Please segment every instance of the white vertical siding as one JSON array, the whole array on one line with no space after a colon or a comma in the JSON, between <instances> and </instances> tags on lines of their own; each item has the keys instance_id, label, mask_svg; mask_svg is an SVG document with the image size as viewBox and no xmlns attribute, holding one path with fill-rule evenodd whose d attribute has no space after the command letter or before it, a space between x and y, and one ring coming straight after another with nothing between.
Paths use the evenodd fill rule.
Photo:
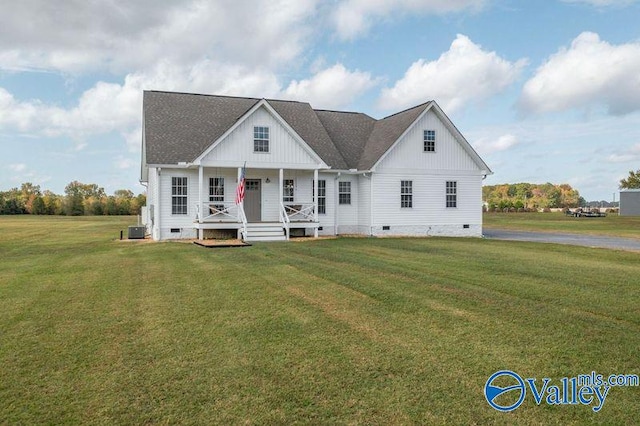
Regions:
<instances>
[{"instance_id":1,"label":"white vertical siding","mask_svg":"<svg viewBox=\"0 0 640 426\"><path fill-rule=\"evenodd\" d=\"M235 200L236 189L237 185L237 169L233 168L204 168L203 172L202 195L201 200L202 198L203 203L209 201L209 179L212 178L220 177L224 178L224 202L230 202ZM197 191L194 199L194 203L198 202ZM196 177L196 185L197 183L197 175Z\"/></svg>"},{"instance_id":2,"label":"white vertical siding","mask_svg":"<svg viewBox=\"0 0 640 426\"><path fill-rule=\"evenodd\" d=\"M405 170L409 169L428 170L458 170L479 171L477 164L462 147L458 141L433 111L428 111L419 121L415 123L399 142L385 157L378 165L377 170ZM436 130L436 141L435 152L424 152L423 147L424 142L423 135L424 130Z\"/></svg>"},{"instance_id":3,"label":"white vertical siding","mask_svg":"<svg viewBox=\"0 0 640 426\"><path fill-rule=\"evenodd\" d=\"M280 122L265 108L261 107L248 117L231 133L203 158L202 164L207 165L222 164L226 162L235 162L246 161L251 164L286 164L290 165L301 164L309 165L318 163ZM254 126L264 126L269 127L269 153L254 153Z\"/></svg>"},{"instance_id":4,"label":"white vertical siding","mask_svg":"<svg viewBox=\"0 0 640 426\"><path fill-rule=\"evenodd\" d=\"M247 171L247 178L252 179L261 179L261 213L262 221L266 221L275 222L279 221L279 209L280 205L278 184L279 185L279 170L266 170L252 169ZM266 182L267 178L269 179L269 183Z\"/></svg>"},{"instance_id":5,"label":"white vertical siding","mask_svg":"<svg viewBox=\"0 0 640 426\"><path fill-rule=\"evenodd\" d=\"M261 181L261 217L262 221L279 221L278 181L279 183L278 170L272 169L246 169L245 179L256 179ZM214 177L225 177L225 202L233 202L236 196L238 168L215 168L205 167L204 171L203 194L202 198L205 202L209 200L209 178Z\"/></svg>"},{"instance_id":6,"label":"white vertical siding","mask_svg":"<svg viewBox=\"0 0 640 426\"><path fill-rule=\"evenodd\" d=\"M294 202L307 203L311 203L313 200L313 172L306 171L286 170L284 172L284 179L294 179Z\"/></svg>"}]
</instances>

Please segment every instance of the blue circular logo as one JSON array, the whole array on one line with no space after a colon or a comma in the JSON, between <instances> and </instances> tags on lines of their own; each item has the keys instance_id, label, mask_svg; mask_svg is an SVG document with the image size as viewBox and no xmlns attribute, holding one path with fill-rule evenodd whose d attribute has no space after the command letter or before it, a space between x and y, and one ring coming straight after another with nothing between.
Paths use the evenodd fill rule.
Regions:
<instances>
[{"instance_id":1,"label":"blue circular logo","mask_svg":"<svg viewBox=\"0 0 640 426\"><path fill-rule=\"evenodd\" d=\"M525 383L519 375L509 370L503 370L495 373L488 379L485 385L484 390L485 397L490 406L499 411L506 412L514 410L520 406L524 400L526 393ZM516 402L510 405L506 405L498 404L495 400L502 395L506 394L511 393L515 396L510 400L515 400ZM499 380L500 385L493 384ZM513 384L507 384L505 387L504 383L515 383ZM519 395L516 401L516 395Z\"/></svg>"}]
</instances>

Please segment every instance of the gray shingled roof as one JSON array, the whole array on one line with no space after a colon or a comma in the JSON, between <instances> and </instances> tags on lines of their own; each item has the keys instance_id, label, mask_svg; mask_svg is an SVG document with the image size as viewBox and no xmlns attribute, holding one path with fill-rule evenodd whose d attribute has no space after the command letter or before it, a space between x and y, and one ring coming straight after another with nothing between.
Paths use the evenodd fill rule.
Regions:
<instances>
[{"instance_id":1,"label":"gray shingled roof","mask_svg":"<svg viewBox=\"0 0 640 426\"><path fill-rule=\"evenodd\" d=\"M349 169L357 168L359 160L365 147L365 145L374 127L376 120L365 114L359 113L343 112L316 110L315 112L322 123L328 134L340 151L347 164Z\"/></svg>"},{"instance_id":2,"label":"gray shingled roof","mask_svg":"<svg viewBox=\"0 0 640 426\"><path fill-rule=\"evenodd\" d=\"M431 102L428 102L385 118L376 122L359 159L357 168L363 170L370 170L374 165L382 156L398 139L404 132L420 115L428 106Z\"/></svg>"},{"instance_id":3,"label":"gray shingled roof","mask_svg":"<svg viewBox=\"0 0 640 426\"><path fill-rule=\"evenodd\" d=\"M145 91L143 99L144 126L146 150L146 160L148 164L174 164L193 161L221 136L245 113L260 100L255 99L149 91Z\"/></svg>"},{"instance_id":4,"label":"gray shingled roof","mask_svg":"<svg viewBox=\"0 0 640 426\"><path fill-rule=\"evenodd\" d=\"M145 91L143 104L146 159L147 164L177 164L181 162L192 162L196 159L228 130L261 99L166 92ZM369 170L409 127L432 102L425 103L377 121L365 114L359 113L318 110L313 110L308 103L291 101L267 100L269 104L317 154L331 168L341 170L352 169Z\"/></svg>"},{"instance_id":5,"label":"gray shingled roof","mask_svg":"<svg viewBox=\"0 0 640 426\"><path fill-rule=\"evenodd\" d=\"M276 111L296 132L322 159L325 163L333 168L343 170L347 168L347 163L337 146L336 140L332 139L316 113L308 103L274 100L268 100L268 102Z\"/></svg>"}]
</instances>

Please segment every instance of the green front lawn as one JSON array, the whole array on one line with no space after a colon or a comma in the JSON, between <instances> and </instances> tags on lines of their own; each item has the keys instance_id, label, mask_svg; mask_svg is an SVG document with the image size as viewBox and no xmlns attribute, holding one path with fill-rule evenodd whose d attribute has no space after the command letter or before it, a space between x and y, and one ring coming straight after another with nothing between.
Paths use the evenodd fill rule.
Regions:
<instances>
[{"instance_id":1,"label":"green front lawn","mask_svg":"<svg viewBox=\"0 0 640 426\"><path fill-rule=\"evenodd\" d=\"M585 217L577 218L559 213L484 213L483 218L483 226L489 229L494 228L516 230L548 232L560 232L597 235L606 235L640 239L640 217L619 216L615 214L610 214L606 217L595 218Z\"/></svg>"},{"instance_id":2,"label":"green front lawn","mask_svg":"<svg viewBox=\"0 0 640 426\"><path fill-rule=\"evenodd\" d=\"M510 369L525 377L560 379L590 372L640 374L640 264L638 254L564 246L469 239L348 239L262 244L244 248L208 249L185 243L116 242L120 230L136 221L130 218L0 217L0 422L10 424L58 423L161 424L493 424L634 424L640 417L640 388L613 388L599 414L584 406L537 406L529 394L523 405L508 415L493 410L484 399L483 386L496 370Z\"/></svg>"}]
</instances>

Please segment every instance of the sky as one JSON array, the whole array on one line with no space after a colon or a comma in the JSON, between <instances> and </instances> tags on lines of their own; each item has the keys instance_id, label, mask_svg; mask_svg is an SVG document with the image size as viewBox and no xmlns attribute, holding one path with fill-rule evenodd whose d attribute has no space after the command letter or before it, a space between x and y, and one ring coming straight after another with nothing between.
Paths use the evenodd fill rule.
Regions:
<instances>
[{"instance_id":1,"label":"sky","mask_svg":"<svg viewBox=\"0 0 640 426\"><path fill-rule=\"evenodd\" d=\"M143 90L160 90L308 101L314 108L364 112L377 119L429 100L435 100L494 172L484 183L570 183L587 200L613 200L621 179L640 166L640 0L208 0L102 0L92 1L0 0L0 190L7 190L28 181L62 195L68 182L96 183L109 193L124 188L139 194L145 190L139 183Z\"/></svg>"}]
</instances>

